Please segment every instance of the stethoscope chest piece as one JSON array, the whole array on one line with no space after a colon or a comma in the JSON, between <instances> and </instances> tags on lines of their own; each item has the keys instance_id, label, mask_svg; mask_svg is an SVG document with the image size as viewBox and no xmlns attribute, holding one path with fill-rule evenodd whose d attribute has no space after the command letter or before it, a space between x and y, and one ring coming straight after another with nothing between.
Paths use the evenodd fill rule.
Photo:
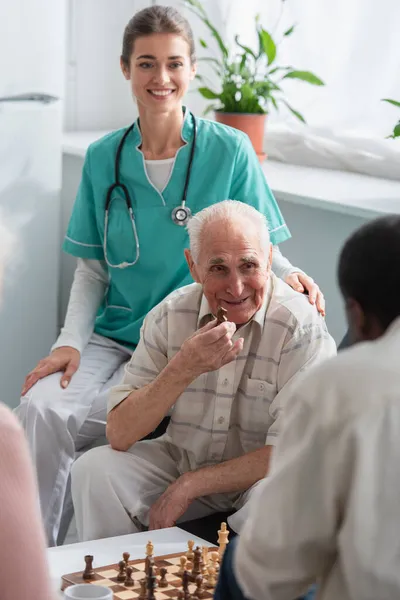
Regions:
<instances>
[{"instance_id":1,"label":"stethoscope chest piece","mask_svg":"<svg viewBox=\"0 0 400 600\"><path fill-rule=\"evenodd\" d=\"M185 226L188 222L192 215L191 210L185 206L180 205L176 207L172 210L171 217L174 223L180 226Z\"/></svg>"}]
</instances>

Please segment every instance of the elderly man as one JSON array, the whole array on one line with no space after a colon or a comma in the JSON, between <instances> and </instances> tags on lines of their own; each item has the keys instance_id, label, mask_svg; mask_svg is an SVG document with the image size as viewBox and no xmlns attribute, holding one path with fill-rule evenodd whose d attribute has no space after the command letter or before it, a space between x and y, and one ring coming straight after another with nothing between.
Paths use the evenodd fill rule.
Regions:
<instances>
[{"instance_id":1,"label":"elderly man","mask_svg":"<svg viewBox=\"0 0 400 600\"><path fill-rule=\"evenodd\" d=\"M148 525L152 529L173 526L177 521L189 520L223 510L236 509L229 523L238 532L244 517L246 504L257 484L267 474L271 450L279 433L281 415L287 397L301 372L335 353L335 345L326 328L325 321L307 299L271 274L271 247L266 219L253 208L240 202L225 201L201 210L188 225L191 251L186 250L186 257L195 283L174 292L148 314L142 329L140 342L127 367L124 382L112 390L109 403L107 434L111 447L95 448L77 461L72 472L72 489L79 536L85 540L134 532ZM167 433L157 440L139 441L155 428L171 410L172 414ZM215 317L220 306L226 310L227 322L218 323Z\"/></svg>"}]
</instances>

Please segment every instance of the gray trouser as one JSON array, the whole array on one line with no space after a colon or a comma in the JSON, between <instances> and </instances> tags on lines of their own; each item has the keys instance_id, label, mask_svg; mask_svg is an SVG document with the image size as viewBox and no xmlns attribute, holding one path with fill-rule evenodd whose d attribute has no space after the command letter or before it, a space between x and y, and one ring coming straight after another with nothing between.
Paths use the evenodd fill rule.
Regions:
<instances>
[{"instance_id":1,"label":"gray trouser","mask_svg":"<svg viewBox=\"0 0 400 600\"><path fill-rule=\"evenodd\" d=\"M171 445L162 439L139 441L126 452L116 451L107 446L92 449L76 461L72 469L72 493L78 534L81 541L116 536L140 531L143 526L148 526L148 514L152 505L181 474L178 470L175 455L170 451ZM177 523L207 516L216 512L238 509L228 520L230 525L236 532L240 530L248 511L248 502L258 483L242 494L216 494L196 499Z\"/></svg>"}]
</instances>

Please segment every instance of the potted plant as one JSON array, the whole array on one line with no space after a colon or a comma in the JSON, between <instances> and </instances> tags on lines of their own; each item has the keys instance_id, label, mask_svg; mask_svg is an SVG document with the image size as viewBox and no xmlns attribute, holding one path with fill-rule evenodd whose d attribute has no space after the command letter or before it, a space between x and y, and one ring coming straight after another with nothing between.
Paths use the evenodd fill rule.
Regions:
<instances>
[{"instance_id":1,"label":"potted plant","mask_svg":"<svg viewBox=\"0 0 400 600\"><path fill-rule=\"evenodd\" d=\"M400 119L399 122L395 126L392 134L387 137L394 139L398 137L400 137ZM400 102L390 99L383 99L383 101L391 104L395 106L400 108Z\"/></svg>"},{"instance_id":2,"label":"potted plant","mask_svg":"<svg viewBox=\"0 0 400 600\"><path fill-rule=\"evenodd\" d=\"M235 36L235 47L230 49L211 22L200 0L185 0L185 3L196 16L203 22L216 42L219 50L219 56L203 57L199 60L207 61L220 79L221 87L220 92L204 85L197 89L203 97L213 101L206 109L205 114L214 110L216 120L246 132L250 138L260 161L264 160L263 144L266 118L272 107L277 111L280 103L284 104L296 118L305 123L304 117L288 103L285 98L282 86L287 79L295 79L319 86L325 85L323 81L311 72L277 64L277 54L279 43L274 40L272 36L259 22L259 16L254 20L258 41L258 49L253 49L240 43L239 36ZM293 33L295 29L295 24L283 33L282 41ZM201 38L200 45L207 50L208 44ZM195 76L204 84L206 80L202 74Z\"/></svg>"}]
</instances>

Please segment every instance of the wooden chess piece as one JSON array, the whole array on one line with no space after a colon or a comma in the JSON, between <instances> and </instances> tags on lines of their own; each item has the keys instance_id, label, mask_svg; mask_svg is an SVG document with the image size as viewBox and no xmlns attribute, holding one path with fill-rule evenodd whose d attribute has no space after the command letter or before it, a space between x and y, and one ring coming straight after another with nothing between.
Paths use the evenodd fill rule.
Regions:
<instances>
[{"instance_id":1,"label":"wooden chess piece","mask_svg":"<svg viewBox=\"0 0 400 600\"><path fill-rule=\"evenodd\" d=\"M205 593L203 590L203 579L202 575L198 575L195 580L196 588L196 589L193 593L193 597L196 599L201 599L205 597Z\"/></svg>"},{"instance_id":2,"label":"wooden chess piece","mask_svg":"<svg viewBox=\"0 0 400 600\"><path fill-rule=\"evenodd\" d=\"M226 547L229 542L228 538L229 536L229 529L228 531L226 522L222 522L221 524L221 528L222 529L218 530L219 558L220 564L222 561L223 557Z\"/></svg>"},{"instance_id":3,"label":"wooden chess piece","mask_svg":"<svg viewBox=\"0 0 400 600\"><path fill-rule=\"evenodd\" d=\"M215 568L211 565L209 565L207 570L208 572L208 576L206 586L208 589L215 588L216 584L216 573Z\"/></svg>"},{"instance_id":4,"label":"wooden chess piece","mask_svg":"<svg viewBox=\"0 0 400 600\"><path fill-rule=\"evenodd\" d=\"M168 582L166 578L166 576L168 572L166 568L165 567L161 567L159 570L160 578L158 585L160 588L164 588L168 587Z\"/></svg>"},{"instance_id":5,"label":"wooden chess piece","mask_svg":"<svg viewBox=\"0 0 400 600\"><path fill-rule=\"evenodd\" d=\"M145 563L145 574L148 575L150 566L152 566L154 571L154 569L155 565L153 556L146 556Z\"/></svg>"},{"instance_id":6,"label":"wooden chess piece","mask_svg":"<svg viewBox=\"0 0 400 600\"><path fill-rule=\"evenodd\" d=\"M188 560L192 561L194 557L194 553L193 550L194 546L194 542L193 540L189 540L187 543L188 547L188 550L186 554Z\"/></svg>"},{"instance_id":7,"label":"wooden chess piece","mask_svg":"<svg viewBox=\"0 0 400 600\"><path fill-rule=\"evenodd\" d=\"M126 577L124 583L125 586L128 587L133 587L134 585L134 581L132 578L132 574L133 570L132 567L128 566L127 568L126 566Z\"/></svg>"},{"instance_id":8,"label":"wooden chess piece","mask_svg":"<svg viewBox=\"0 0 400 600\"><path fill-rule=\"evenodd\" d=\"M207 546L203 546L202 549L202 572L203 574L206 573L209 562L208 549L208 547Z\"/></svg>"},{"instance_id":9,"label":"wooden chess piece","mask_svg":"<svg viewBox=\"0 0 400 600\"><path fill-rule=\"evenodd\" d=\"M211 555L211 563L214 569L215 569L215 573L218 573L219 569L219 556L218 552L212 552Z\"/></svg>"},{"instance_id":10,"label":"wooden chess piece","mask_svg":"<svg viewBox=\"0 0 400 600\"><path fill-rule=\"evenodd\" d=\"M128 565L129 560L130 556L130 553L128 552L124 552L122 556L125 563L126 568Z\"/></svg>"},{"instance_id":11,"label":"wooden chess piece","mask_svg":"<svg viewBox=\"0 0 400 600\"><path fill-rule=\"evenodd\" d=\"M117 581L120 582L124 582L126 577L126 564L124 560L122 560L118 563L119 567L119 572L117 576Z\"/></svg>"},{"instance_id":12,"label":"wooden chess piece","mask_svg":"<svg viewBox=\"0 0 400 600\"><path fill-rule=\"evenodd\" d=\"M153 566L151 563L149 566L149 572L146 579L147 593L146 600L156 600L154 593L156 588L156 577L153 570Z\"/></svg>"},{"instance_id":13,"label":"wooden chess piece","mask_svg":"<svg viewBox=\"0 0 400 600\"><path fill-rule=\"evenodd\" d=\"M197 546L194 552L193 565L191 572L191 580L194 581L196 577L200 574L201 574L201 560L202 556L201 549Z\"/></svg>"},{"instance_id":14,"label":"wooden chess piece","mask_svg":"<svg viewBox=\"0 0 400 600\"><path fill-rule=\"evenodd\" d=\"M146 551L145 568L145 572L147 576L149 572L149 567L151 563L154 567L153 555L154 547L151 541L147 541L149 542L146 545Z\"/></svg>"},{"instance_id":15,"label":"wooden chess piece","mask_svg":"<svg viewBox=\"0 0 400 600\"><path fill-rule=\"evenodd\" d=\"M227 321L228 320L226 314L227 316L227 310L221 306L218 306L216 317L217 317L217 325Z\"/></svg>"},{"instance_id":16,"label":"wooden chess piece","mask_svg":"<svg viewBox=\"0 0 400 600\"><path fill-rule=\"evenodd\" d=\"M194 552L193 551L194 545L194 541L190 539L187 543L188 547L188 551L187 551L186 555L188 562L186 566L186 567L190 572L193 567Z\"/></svg>"},{"instance_id":17,"label":"wooden chess piece","mask_svg":"<svg viewBox=\"0 0 400 600\"><path fill-rule=\"evenodd\" d=\"M191 595L189 589L190 575L188 571L185 571L182 577L183 600L191 600Z\"/></svg>"},{"instance_id":18,"label":"wooden chess piece","mask_svg":"<svg viewBox=\"0 0 400 600\"><path fill-rule=\"evenodd\" d=\"M151 557L153 556L154 548L153 542L149 541L148 542L146 545L146 556Z\"/></svg>"},{"instance_id":19,"label":"wooden chess piece","mask_svg":"<svg viewBox=\"0 0 400 600\"><path fill-rule=\"evenodd\" d=\"M84 558L86 564L85 569L81 577L85 580L93 580L95 577L95 573L93 569L93 561L94 557L91 555L86 555Z\"/></svg>"},{"instance_id":20,"label":"wooden chess piece","mask_svg":"<svg viewBox=\"0 0 400 600\"><path fill-rule=\"evenodd\" d=\"M182 555L180 558L180 568L178 572L178 576L182 578L183 574L186 570L186 566L187 560L186 556Z\"/></svg>"},{"instance_id":21,"label":"wooden chess piece","mask_svg":"<svg viewBox=\"0 0 400 600\"><path fill-rule=\"evenodd\" d=\"M138 600L146 600L147 592L147 583L146 578L144 578L139 581L140 586L140 594L138 598Z\"/></svg>"}]
</instances>

